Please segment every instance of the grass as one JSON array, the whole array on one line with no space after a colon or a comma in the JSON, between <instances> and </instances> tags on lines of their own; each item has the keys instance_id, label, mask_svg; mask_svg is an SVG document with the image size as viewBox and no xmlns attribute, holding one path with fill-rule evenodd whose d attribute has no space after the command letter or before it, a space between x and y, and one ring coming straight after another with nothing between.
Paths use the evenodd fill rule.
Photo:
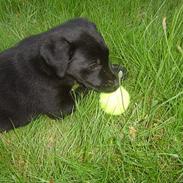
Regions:
<instances>
[{"instance_id":1,"label":"grass","mask_svg":"<svg viewBox=\"0 0 183 183\"><path fill-rule=\"evenodd\" d=\"M44 0L0 0L0 50L10 47L24 37L44 31L73 17L86 17L95 22L102 33L110 49L110 57L112 62L121 64L126 66L129 72L129 77L123 84L131 94L131 103L127 112L123 116L113 117L104 114L98 106L98 93L92 92L85 98L77 102L77 112L59 121L53 121L43 115L28 126L0 135L0 183L65 183L69 182L86 183L134 183L138 182L149 183L159 182L178 183L183 182L183 30L183 0L166 1L158 0L154 1L150 0L79 0Z\"/></svg>"}]
</instances>

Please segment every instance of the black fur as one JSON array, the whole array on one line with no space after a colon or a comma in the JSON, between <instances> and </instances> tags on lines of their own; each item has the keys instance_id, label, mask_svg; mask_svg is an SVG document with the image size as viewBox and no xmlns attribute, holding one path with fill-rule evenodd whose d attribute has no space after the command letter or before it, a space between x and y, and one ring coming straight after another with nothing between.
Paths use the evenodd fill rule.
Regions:
<instances>
[{"instance_id":1,"label":"black fur","mask_svg":"<svg viewBox=\"0 0 183 183\"><path fill-rule=\"evenodd\" d=\"M111 71L108 59L109 51L102 37L94 24L84 19L78 18L67 22L44 33L38 34L25 39L15 46L6 50L0 54L0 131L9 130L13 128L25 125L38 115L45 114L51 117L56 118L63 117L71 113L74 109L74 100L70 93L71 89L76 81L84 87L98 91L108 92L113 91L118 87L118 83L116 75Z\"/></svg>"}]
</instances>

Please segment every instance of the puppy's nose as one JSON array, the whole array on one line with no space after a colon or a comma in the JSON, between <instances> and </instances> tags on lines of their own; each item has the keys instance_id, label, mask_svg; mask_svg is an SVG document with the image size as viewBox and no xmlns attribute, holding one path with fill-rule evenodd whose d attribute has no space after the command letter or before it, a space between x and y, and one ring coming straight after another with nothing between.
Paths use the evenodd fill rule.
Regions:
<instances>
[{"instance_id":1,"label":"puppy's nose","mask_svg":"<svg viewBox=\"0 0 183 183\"><path fill-rule=\"evenodd\" d=\"M121 70L122 72L122 76L121 80L125 80L127 77L128 73L126 68L120 65L116 64L110 64L110 68L114 75L118 77L118 74Z\"/></svg>"}]
</instances>

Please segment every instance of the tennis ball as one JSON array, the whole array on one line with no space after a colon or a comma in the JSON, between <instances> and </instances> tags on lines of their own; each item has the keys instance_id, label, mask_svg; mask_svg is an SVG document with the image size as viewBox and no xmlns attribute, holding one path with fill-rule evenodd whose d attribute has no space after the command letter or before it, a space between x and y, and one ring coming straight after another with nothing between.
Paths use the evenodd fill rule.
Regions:
<instances>
[{"instance_id":1,"label":"tennis ball","mask_svg":"<svg viewBox=\"0 0 183 183\"><path fill-rule=\"evenodd\" d=\"M107 113L113 115L119 115L125 112L126 108L127 109L130 102L130 98L129 94L124 87L120 86L117 90L111 93L102 93L100 94L100 98L99 102L102 109Z\"/></svg>"}]
</instances>

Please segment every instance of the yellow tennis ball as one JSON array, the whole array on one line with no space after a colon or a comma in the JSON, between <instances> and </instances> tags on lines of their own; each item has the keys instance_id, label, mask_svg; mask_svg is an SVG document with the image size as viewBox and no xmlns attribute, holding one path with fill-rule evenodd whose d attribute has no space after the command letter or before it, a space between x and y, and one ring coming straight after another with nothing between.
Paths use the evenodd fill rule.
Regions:
<instances>
[{"instance_id":1,"label":"yellow tennis ball","mask_svg":"<svg viewBox=\"0 0 183 183\"><path fill-rule=\"evenodd\" d=\"M130 102L130 98L129 94L124 87L120 86L117 90L111 93L102 93L100 94L100 98L99 102L102 109L107 113L113 115L119 115L125 112L125 111L128 107Z\"/></svg>"}]
</instances>

